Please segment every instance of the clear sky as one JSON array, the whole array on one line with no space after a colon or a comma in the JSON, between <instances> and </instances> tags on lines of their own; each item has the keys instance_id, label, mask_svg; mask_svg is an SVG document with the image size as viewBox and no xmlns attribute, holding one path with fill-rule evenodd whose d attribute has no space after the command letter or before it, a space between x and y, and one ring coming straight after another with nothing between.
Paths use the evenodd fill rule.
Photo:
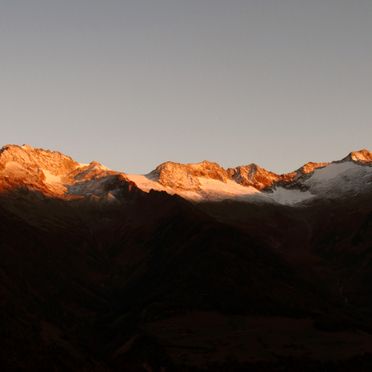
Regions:
<instances>
[{"instance_id":1,"label":"clear sky","mask_svg":"<svg viewBox=\"0 0 372 372\"><path fill-rule=\"evenodd\" d=\"M149 171L163 161L195 162L207 159L231 166L255 162L274 171L281 172L297 168L305 162L339 159L352 150L366 147L372 150L372 0L0 0L0 144L15 143L60 150L83 162L97 160L114 169L142 173Z\"/></svg>"}]
</instances>

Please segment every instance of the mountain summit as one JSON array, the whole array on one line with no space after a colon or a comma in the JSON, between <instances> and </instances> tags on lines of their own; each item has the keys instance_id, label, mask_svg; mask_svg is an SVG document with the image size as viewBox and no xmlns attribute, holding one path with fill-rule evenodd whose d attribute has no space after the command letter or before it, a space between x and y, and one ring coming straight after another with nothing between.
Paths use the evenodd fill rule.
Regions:
<instances>
[{"instance_id":1,"label":"mountain summit","mask_svg":"<svg viewBox=\"0 0 372 372\"><path fill-rule=\"evenodd\" d=\"M200 183L197 179L201 177L225 182L230 178L226 170L216 163L205 161L199 163L183 164L171 162L166 162L160 165L153 171L149 175L149 177L157 181L163 186L177 189L188 190L196 190L200 188Z\"/></svg>"},{"instance_id":2,"label":"mountain summit","mask_svg":"<svg viewBox=\"0 0 372 372\"><path fill-rule=\"evenodd\" d=\"M124 174L110 170L99 163L94 161L89 164L82 164L77 162L70 157L56 151L51 151L38 148L34 148L28 145L19 146L17 145L6 145L0 151L0 186L3 191L26 188L26 189L38 191L45 195L63 198L87 197L94 196L106 198L117 191L124 184L127 186L132 183L126 178Z\"/></svg>"},{"instance_id":3,"label":"mountain summit","mask_svg":"<svg viewBox=\"0 0 372 372\"><path fill-rule=\"evenodd\" d=\"M343 160L350 160L355 162L364 163L371 163L372 161L372 152L366 149L362 149L362 150L352 152Z\"/></svg>"}]
</instances>

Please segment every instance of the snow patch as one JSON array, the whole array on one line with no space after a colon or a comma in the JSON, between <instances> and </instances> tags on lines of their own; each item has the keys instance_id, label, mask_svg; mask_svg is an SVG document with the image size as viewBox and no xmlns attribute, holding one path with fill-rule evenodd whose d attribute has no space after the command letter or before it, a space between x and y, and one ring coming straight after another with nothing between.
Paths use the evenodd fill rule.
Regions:
<instances>
[{"instance_id":1,"label":"snow patch","mask_svg":"<svg viewBox=\"0 0 372 372\"><path fill-rule=\"evenodd\" d=\"M273 192L270 196L274 201L280 204L287 205L292 205L303 202L304 201L314 197L314 196L311 192L307 191L303 191L296 189L288 189L281 187L276 187Z\"/></svg>"},{"instance_id":2,"label":"snow patch","mask_svg":"<svg viewBox=\"0 0 372 372\"><path fill-rule=\"evenodd\" d=\"M365 190L371 186L367 186L372 180L372 167L367 165L362 165L349 161L345 162L333 163L326 167L315 171L312 176L305 181L304 185L308 187L310 191L320 197L332 198L347 197Z\"/></svg>"},{"instance_id":3,"label":"snow patch","mask_svg":"<svg viewBox=\"0 0 372 372\"><path fill-rule=\"evenodd\" d=\"M5 164L5 171L11 172L13 173L22 172L24 171L24 167L20 164L18 162L12 161L10 161Z\"/></svg>"},{"instance_id":4,"label":"snow patch","mask_svg":"<svg viewBox=\"0 0 372 372\"><path fill-rule=\"evenodd\" d=\"M48 171L44 169L41 171L43 171L45 178L45 183L52 184L57 184L61 183L61 176L59 176L55 175Z\"/></svg>"},{"instance_id":5,"label":"snow patch","mask_svg":"<svg viewBox=\"0 0 372 372\"><path fill-rule=\"evenodd\" d=\"M250 186L246 187L239 184L234 181L229 180L225 182L220 181L213 179L198 177L198 180L200 184L200 191L197 192L203 199L217 201L215 200L234 199L238 198L240 199L248 196L250 197L253 195L259 195L260 193L258 190Z\"/></svg>"},{"instance_id":6,"label":"snow patch","mask_svg":"<svg viewBox=\"0 0 372 372\"><path fill-rule=\"evenodd\" d=\"M171 194L175 193L172 189L164 187L160 183L156 181L151 179L149 176L134 174L128 174L127 176L129 180L133 181L142 191L149 192L152 190L159 191L166 191Z\"/></svg>"},{"instance_id":7,"label":"snow patch","mask_svg":"<svg viewBox=\"0 0 372 372\"><path fill-rule=\"evenodd\" d=\"M196 177L200 187L190 190L179 189L167 187L162 185L158 182L147 175L135 175L131 174L126 176L132 181L143 191L148 192L151 190L160 191L164 191L172 195L176 194L186 199L194 201L217 201L231 199L247 200L255 196L270 202L270 198L265 195L253 187L249 186L249 187L241 185L234 181L228 180L225 182L204 177Z\"/></svg>"},{"instance_id":8,"label":"snow patch","mask_svg":"<svg viewBox=\"0 0 372 372\"><path fill-rule=\"evenodd\" d=\"M310 184L328 182L340 176L344 173L350 175L350 172L354 174L356 170L358 172L364 167L351 162L343 162L341 163L333 163L323 168L316 169L313 174L309 179L307 183L312 183Z\"/></svg>"}]
</instances>

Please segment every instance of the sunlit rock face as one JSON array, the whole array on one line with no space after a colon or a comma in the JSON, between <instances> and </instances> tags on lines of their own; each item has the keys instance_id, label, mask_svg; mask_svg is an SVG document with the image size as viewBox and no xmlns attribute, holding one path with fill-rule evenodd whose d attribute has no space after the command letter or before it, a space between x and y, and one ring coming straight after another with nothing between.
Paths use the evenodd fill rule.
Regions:
<instances>
[{"instance_id":1,"label":"sunlit rock face","mask_svg":"<svg viewBox=\"0 0 372 372\"><path fill-rule=\"evenodd\" d=\"M112 193L130 182L124 175L110 170L97 162L92 162L89 164L81 164L77 162L70 157L56 151L52 151L35 148L27 145L20 146L16 145L6 145L0 151L0 184L2 190L7 190L23 188L38 191L45 195L63 198L86 197L96 196L112 198Z\"/></svg>"},{"instance_id":2,"label":"sunlit rock face","mask_svg":"<svg viewBox=\"0 0 372 372\"><path fill-rule=\"evenodd\" d=\"M302 190L307 190L302 183L302 181L310 177L318 168L322 168L327 166L331 163L323 162L308 162L301 167L295 171L283 174L279 176L276 180L266 187L268 189L273 189L277 187L293 188L297 187Z\"/></svg>"},{"instance_id":3,"label":"sunlit rock face","mask_svg":"<svg viewBox=\"0 0 372 372\"><path fill-rule=\"evenodd\" d=\"M76 162L71 158L58 152L32 148L31 146L6 145L0 151L0 169L1 185L3 189L7 189L17 187L25 187L35 189L47 193L63 194L65 188L63 185L67 180L69 173L79 167L79 163Z\"/></svg>"},{"instance_id":4,"label":"sunlit rock face","mask_svg":"<svg viewBox=\"0 0 372 372\"><path fill-rule=\"evenodd\" d=\"M200 188L199 177L217 180L225 183L229 178L228 172L216 163L204 161L199 163L183 164L171 162L166 162L160 165L148 175L153 179L157 181L164 186L184 190L196 190Z\"/></svg>"},{"instance_id":5,"label":"sunlit rock face","mask_svg":"<svg viewBox=\"0 0 372 372\"><path fill-rule=\"evenodd\" d=\"M302 176L312 173L316 169L327 165L330 163L319 163L309 162L297 170L289 173L282 174L280 175L267 170L255 164L251 164L244 166L239 166L235 168L231 168L227 169L229 176L236 182L245 186L251 186L259 190L264 190L276 185L285 185L290 184Z\"/></svg>"},{"instance_id":6,"label":"sunlit rock face","mask_svg":"<svg viewBox=\"0 0 372 372\"><path fill-rule=\"evenodd\" d=\"M255 164L251 164L244 166L239 166L235 168L229 168L227 171L230 177L236 182L242 185L255 187L256 189L261 190L271 186L272 184L281 180L281 176L272 172L265 170L267 169L262 168Z\"/></svg>"},{"instance_id":7,"label":"sunlit rock face","mask_svg":"<svg viewBox=\"0 0 372 372\"><path fill-rule=\"evenodd\" d=\"M23 165L24 168L34 169L35 168L43 169L48 171L52 174L56 176L63 174L67 174L80 165L70 157L56 151L52 151L34 148L28 145L19 146L17 145L5 145L0 151L0 166L3 167L12 162Z\"/></svg>"},{"instance_id":8,"label":"sunlit rock face","mask_svg":"<svg viewBox=\"0 0 372 372\"><path fill-rule=\"evenodd\" d=\"M372 162L372 152L371 152L366 149L362 149L362 150L351 152L344 160L354 161L355 162L364 164Z\"/></svg>"},{"instance_id":9,"label":"sunlit rock face","mask_svg":"<svg viewBox=\"0 0 372 372\"><path fill-rule=\"evenodd\" d=\"M315 163L317 162L309 162L307 163L296 171L297 174L307 174L311 173L316 169L329 165L329 163L327 162L321 162Z\"/></svg>"}]
</instances>

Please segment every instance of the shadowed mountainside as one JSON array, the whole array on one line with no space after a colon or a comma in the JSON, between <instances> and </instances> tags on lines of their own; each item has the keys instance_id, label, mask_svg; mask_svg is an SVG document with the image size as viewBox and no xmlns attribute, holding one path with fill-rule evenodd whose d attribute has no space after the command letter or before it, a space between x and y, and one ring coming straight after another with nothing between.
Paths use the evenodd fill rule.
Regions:
<instances>
[{"instance_id":1,"label":"shadowed mountainside","mask_svg":"<svg viewBox=\"0 0 372 372\"><path fill-rule=\"evenodd\" d=\"M311 364L336 362L372 352L370 285L371 213L366 204L328 207L334 220L325 217L321 206L301 211L278 206L257 213L250 204L232 203L195 206L178 198L155 192L148 194L132 190L121 204L101 204L84 200L68 201L53 199L25 191L2 195L0 200L1 238L0 252L2 339L1 363L8 368L72 370L143 370L145 364L165 370L207 368L224 370L225 366L269 365L306 361ZM352 225L345 223L351 214ZM231 213L236 219L231 221L227 213ZM224 218L217 216L223 210Z\"/></svg>"}]
</instances>

